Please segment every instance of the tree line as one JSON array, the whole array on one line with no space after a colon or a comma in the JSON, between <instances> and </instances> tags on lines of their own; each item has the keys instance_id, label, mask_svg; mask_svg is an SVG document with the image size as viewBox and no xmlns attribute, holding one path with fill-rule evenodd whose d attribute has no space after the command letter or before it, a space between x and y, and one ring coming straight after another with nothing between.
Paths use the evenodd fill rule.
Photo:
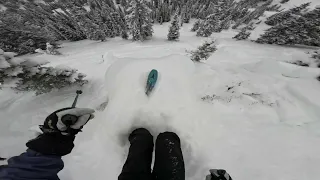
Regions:
<instances>
[{"instance_id":1,"label":"tree line","mask_svg":"<svg viewBox=\"0 0 320 180\"><path fill-rule=\"evenodd\" d=\"M127 39L131 37L132 40L144 40L152 37L153 31L152 25L156 23L160 24L173 20L172 25L169 30L168 37L169 40L175 40L179 38L179 28L185 23L189 23L191 18L198 19L191 30L196 32L197 36L209 37L212 33L216 33L231 28L236 29L241 28L240 34L234 38L239 39L247 39L250 35L250 31L261 22L259 19L263 15L265 11L271 11L278 12L273 16L269 17L265 23L272 26L269 30L256 41L260 43L283 44L297 44L315 45L320 46L319 34L319 8L312 10L308 10L309 3L294 8L290 10L284 11L279 4L272 4L274 0L242 0L238 1L232 0L141 0L29 0L18 0L14 1L8 0L0 0L1 9L0 14L0 48L6 51L12 51L22 54L33 52L37 48L45 49L47 43L54 45L56 41L63 40L77 41L85 39L107 41L109 38L120 37ZM287 0L280 2L287 3Z\"/></svg>"}]
</instances>

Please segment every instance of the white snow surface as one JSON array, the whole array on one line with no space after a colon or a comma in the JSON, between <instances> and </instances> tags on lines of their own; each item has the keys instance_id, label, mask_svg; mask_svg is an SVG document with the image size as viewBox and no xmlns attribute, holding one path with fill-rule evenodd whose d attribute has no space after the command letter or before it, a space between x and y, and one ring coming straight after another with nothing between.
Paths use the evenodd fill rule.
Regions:
<instances>
[{"instance_id":1,"label":"white snow surface","mask_svg":"<svg viewBox=\"0 0 320 180\"><path fill-rule=\"evenodd\" d=\"M105 42L96 42L87 40L78 42L65 42L59 50L63 55L55 56L41 54L31 57L37 61L49 61L48 66L68 66L88 75L89 83L82 88L84 92L80 97L77 106L96 109L96 117L85 126L82 133L77 134L74 151L64 158L66 168L58 175L65 180L108 179L117 179L127 155L129 144L126 137L135 127L147 127L155 137L161 131L173 131L180 135L185 162L187 180L204 179L210 168L222 168L227 170L235 180L264 180L277 179L286 180L317 179L320 175L320 111L320 82L314 78L320 74L320 69L301 67L286 63L284 61L307 60L310 55L306 54L311 49L256 44L249 41L236 41L232 39L236 32L226 31L212 35L217 41L217 50L207 61L200 63L192 63L185 50L193 50L207 39L197 37L190 31L192 24L185 24L181 29L180 42L170 42L166 40L169 23L160 26L156 25L153 40L142 42L132 42L116 38ZM32 93L22 93L16 94L6 87L0 91L0 157L9 157L25 151L25 142L34 135L30 130L42 123L47 115L57 109L71 106L76 88L68 88L37 96ZM149 98L144 93L147 74L153 69L159 70L159 81Z\"/></svg>"}]
</instances>

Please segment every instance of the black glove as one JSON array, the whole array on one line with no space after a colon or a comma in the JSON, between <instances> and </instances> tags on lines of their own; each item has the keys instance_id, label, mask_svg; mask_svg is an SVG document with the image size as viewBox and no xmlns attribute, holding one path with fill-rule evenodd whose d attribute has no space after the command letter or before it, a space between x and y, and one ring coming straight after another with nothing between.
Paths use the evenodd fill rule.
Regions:
<instances>
[{"instance_id":1,"label":"black glove","mask_svg":"<svg viewBox=\"0 0 320 180\"><path fill-rule=\"evenodd\" d=\"M231 176L224 170L222 169L211 169L210 171L210 175L208 175L206 176L206 180L232 180Z\"/></svg>"},{"instance_id":2,"label":"black glove","mask_svg":"<svg viewBox=\"0 0 320 180\"><path fill-rule=\"evenodd\" d=\"M26 144L28 148L35 151L45 155L54 155L63 156L70 153L74 146L73 142L77 133L80 132L83 127L89 120L93 118L94 110L86 108L65 108L56 111L49 115L44 122L44 124L39 126L43 133L36 138L31 140ZM71 124L66 124L66 122L63 122L62 119L66 115L71 115L77 117L75 122Z\"/></svg>"}]
</instances>

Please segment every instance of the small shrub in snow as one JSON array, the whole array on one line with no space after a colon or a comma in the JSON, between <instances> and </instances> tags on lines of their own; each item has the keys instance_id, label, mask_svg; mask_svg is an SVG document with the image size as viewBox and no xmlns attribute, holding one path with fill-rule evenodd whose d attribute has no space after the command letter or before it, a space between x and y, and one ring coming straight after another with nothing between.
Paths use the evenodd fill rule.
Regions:
<instances>
[{"instance_id":1,"label":"small shrub in snow","mask_svg":"<svg viewBox=\"0 0 320 180\"><path fill-rule=\"evenodd\" d=\"M317 63L317 67L320 68L320 50L316 51L313 52L311 57L317 60L314 61Z\"/></svg>"},{"instance_id":2,"label":"small shrub in snow","mask_svg":"<svg viewBox=\"0 0 320 180\"><path fill-rule=\"evenodd\" d=\"M47 54L56 55L61 55L61 53L60 52L56 50L56 48L48 42L46 44L46 52Z\"/></svg>"},{"instance_id":3,"label":"small shrub in snow","mask_svg":"<svg viewBox=\"0 0 320 180\"><path fill-rule=\"evenodd\" d=\"M210 41L206 41L203 45L199 46L197 50L188 52L191 54L191 59L192 61L196 61L198 62L202 60L207 60L211 55L213 53L217 50L214 39Z\"/></svg>"},{"instance_id":4,"label":"small shrub in snow","mask_svg":"<svg viewBox=\"0 0 320 180\"><path fill-rule=\"evenodd\" d=\"M122 31L121 34L122 39L123 39L127 40L129 37L127 31Z\"/></svg>"},{"instance_id":5,"label":"small shrub in snow","mask_svg":"<svg viewBox=\"0 0 320 180\"><path fill-rule=\"evenodd\" d=\"M84 79L85 75L81 73L77 73L77 70L66 67L55 68L51 67L41 67L42 64L34 61L15 57L16 53L7 52L3 52L0 48L0 80L1 86L7 86L19 91L35 91L37 95L49 92L54 89L58 89L72 85L82 85L88 82Z\"/></svg>"},{"instance_id":6,"label":"small shrub in snow","mask_svg":"<svg viewBox=\"0 0 320 180\"><path fill-rule=\"evenodd\" d=\"M320 61L320 50L316 51L313 52L311 57Z\"/></svg>"},{"instance_id":7,"label":"small shrub in snow","mask_svg":"<svg viewBox=\"0 0 320 180\"><path fill-rule=\"evenodd\" d=\"M281 5L277 4L274 4L274 5L267 7L266 11L280 12Z\"/></svg>"},{"instance_id":8,"label":"small shrub in snow","mask_svg":"<svg viewBox=\"0 0 320 180\"><path fill-rule=\"evenodd\" d=\"M298 60L293 62L289 62L287 63L298 65L298 66L309 67L309 64L301 61L302 60Z\"/></svg>"},{"instance_id":9,"label":"small shrub in snow","mask_svg":"<svg viewBox=\"0 0 320 180\"><path fill-rule=\"evenodd\" d=\"M320 76L316 78L318 79L316 80L320 81Z\"/></svg>"},{"instance_id":10,"label":"small shrub in snow","mask_svg":"<svg viewBox=\"0 0 320 180\"><path fill-rule=\"evenodd\" d=\"M253 23L250 23L249 25L243 28L242 28L240 33L233 37L233 39L242 40L248 39L248 38L251 34L252 33L247 30L254 30L255 28L253 27Z\"/></svg>"},{"instance_id":11,"label":"small shrub in snow","mask_svg":"<svg viewBox=\"0 0 320 180\"><path fill-rule=\"evenodd\" d=\"M248 39L248 38L251 34L251 32L247 32L247 30L243 28L240 33L238 33L235 37L234 35L233 39L242 40Z\"/></svg>"},{"instance_id":12,"label":"small shrub in snow","mask_svg":"<svg viewBox=\"0 0 320 180\"><path fill-rule=\"evenodd\" d=\"M222 31L220 21L216 15L214 14L210 14L206 19L201 25L198 31L197 32L197 36L207 37L211 36L213 32L220 32Z\"/></svg>"},{"instance_id":13,"label":"small shrub in snow","mask_svg":"<svg viewBox=\"0 0 320 180\"><path fill-rule=\"evenodd\" d=\"M280 3L283 4L289 2L291 0L281 0Z\"/></svg>"},{"instance_id":14,"label":"small shrub in snow","mask_svg":"<svg viewBox=\"0 0 320 180\"><path fill-rule=\"evenodd\" d=\"M179 33L180 28L179 23L178 14L177 12L174 16L173 20L169 29L169 32L167 36L168 40L170 40L170 41L179 39L180 35L180 31Z\"/></svg>"},{"instance_id":15,"label":"small shrub in snow","mask_svg":"<svg viewBox=\"0 0 320 180\"><path fill-rule=\"evenodd\" d=\"M200 27L202 22L202 20L198 19L194 24L192 29L191 30L192 32L196 32Z\"/></svg>"},{"instance_id":16,"label":"small shrub in snow","mask_svg":"<svg viewBox=\"0 0 320 180\"><path fill-rule=\"evenodd\" d=\"M73 85L77 85L81 86L86 83L87 83L87 81L82 79L86 76L85 75L81 73L77 73L77 70L68 68L64 68L42 67L38 67L40 66L36 67L25 70L25 72L18 75L20 79L19 83L17 85L14 89L20 91L35 91L37 95L50 92L54 89L60 89L69 86Z\"/></svg>"}]
</instances>

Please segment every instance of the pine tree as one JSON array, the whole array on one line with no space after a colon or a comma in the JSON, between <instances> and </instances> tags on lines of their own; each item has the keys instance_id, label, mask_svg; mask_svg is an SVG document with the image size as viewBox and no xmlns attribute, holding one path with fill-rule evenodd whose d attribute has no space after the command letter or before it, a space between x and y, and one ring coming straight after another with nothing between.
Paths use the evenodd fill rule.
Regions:
<instances>
[{"instance_id":1,"label":"pine tree","mask_svg":"<svg viewBox=\"0 0 320 180\"><path fill-rule=\"evenodd\" d=\"M194 32L198 31L199 27L200 28L202 21L203 20L199 19L194 23L192 30L191 28L191 31Z\"/></svg>"},{"instance_id":2,"label":"pine tree","mask_svg":"<svg viewBox=\"0 0 320 180\"><path fill-rule=\"evenodd\" d=\"M76 69L65 67L56 68L48 67L42 67L43 64L36 63L30 60L17 57L15 53L9 52L5 52L0 49L0 90L2 85L13 88L14 90L21 91L35 91L36 95L37 95L49 92L54 89L61 89L61 88L73 85L82 85L87 83L88 81L84 79L86 75L81 73L78 73Z\"/></svg>"},{"instance_id":3,"label":"pine tree","mask_svg":"<svg viewBox=\"0 0 320 180\"><path fill-rule=\"evenodd\" d=\"M320 25L320 8L315 9L301 16L295 16L267 30L267 32L260 37L256 42L260 43L277 44L279 45L290 44L290 45L299 44L315 46L320 46L320 29L318 28Z\"/></svg>"},{"instance_id":4,"label":"pine tree","mask_svg":"<svg viewBox=\"0 0 320 180\"><path fill-rule=\"evenodd\" d=\"M214 15L216 14L210 14L206 19L204 23L202 23L198 31L197 32L197 36L207 37L211 36L213 32L221 32L222 29L221 28L219 19L216 18L218 17Z\"/></svg>"},{"instance_id":5,"label":"pine tree","mask_svg":"<svg viewBox=\"0 0 320 180\"><path fill-rule=\"evenodd\" d=\"M122 39L128 40L127 39L129 38L128 34L126 30L123 30L121 33L121 35Z\"/></svg>"},{"instance_id":6,"label":"pine tree","mask_svg":"<svg viewBox=\"0 0 320 180\"><path fill-rule=\"evenodd\" d=\"M198 62L202 60L206 60L210 57L212 53L214 53L217 49L215 45L215 40L210 40L212 41L206 41L203 45L199 46L197 50L188 52L191 54L191 60L194 61Z\"/></svg>"},{"instance_id":7,"label":"pine tree","mask_svg":"<svg viewBox=\"0 0 320 180\"><path fill-rule=\"evenodd\" d=\"M265 22L267 25L274 26L286 20L294 17L295 16L301 16L303 11L305 11L308 6L310 6L311 3L304 3L297 7L292 8L286 11L278 13L272 16L268 17L266 21Z\"/></svg>"},{"instance_id":8,"label":"pine tree","mask_svg":"<svg viewBox=\"0 0 320 180\"><path fill-rule=\"evenodd\" d=\"M269 0L263 4L255 9L253 12L249 13L242 18L236 22L236 24L231 28L235 29L238 28L242 23L246 24L250 23L253 19L257 19L264 14L264 13L267 9L270 4L271 4L273 0ZM253 3L256 4L256 2Z\"/></svg>"},{"instance_id":9,"label":"pine tree","mask_svg":"<svg viewBox=\"0 0 320 180\"><path fill-rule=\"evenodd\" d=\"M180 36L180 34L179 29L180 31L179 23L178 14L177 12L174 16L173 20L169 29L169 32L167 38L168 36L168 40L172 41L173 40L178 40Z\"/></svg>"},{"instance_id":10,"label":"pine tree","mask_svg":"<svg viewBox=\"0 0 320 180\"><path fill-rule=\"evenodd\" d=\"M247 27L243 27L245 28L242 28L240 33L238 33L235 37L234 35L233 39L242 40L248 39L248 38L251 34L251 32L248 32L248 28Z\"/></svg>"},{"instance_id":11,"label":"pine tree","mask_svg":"<svg viewBox=\"0 0 320 180\"><path fill-rule=\"evenodd\" d=\"M149 7L146 5L145 0L132 0L128 9L127 8L128 13L126 17L127 22L129 27L129 30L131 34L134 41L138 40L142 41L152 36L153 32L153 30L150 15L151 11Z\"/></svg>"},{"instance_id":12,"label":"pine tree","mask_svg":"<svg viewBox=\"0 0 320 180\"><path fill-rule=\"evenodd\" d=\"M230 15L224 19L221 23L221 29L225 30L229 29L230 25L231 27L232 21L232 15Z\"/></svg>"}]
</instances>

